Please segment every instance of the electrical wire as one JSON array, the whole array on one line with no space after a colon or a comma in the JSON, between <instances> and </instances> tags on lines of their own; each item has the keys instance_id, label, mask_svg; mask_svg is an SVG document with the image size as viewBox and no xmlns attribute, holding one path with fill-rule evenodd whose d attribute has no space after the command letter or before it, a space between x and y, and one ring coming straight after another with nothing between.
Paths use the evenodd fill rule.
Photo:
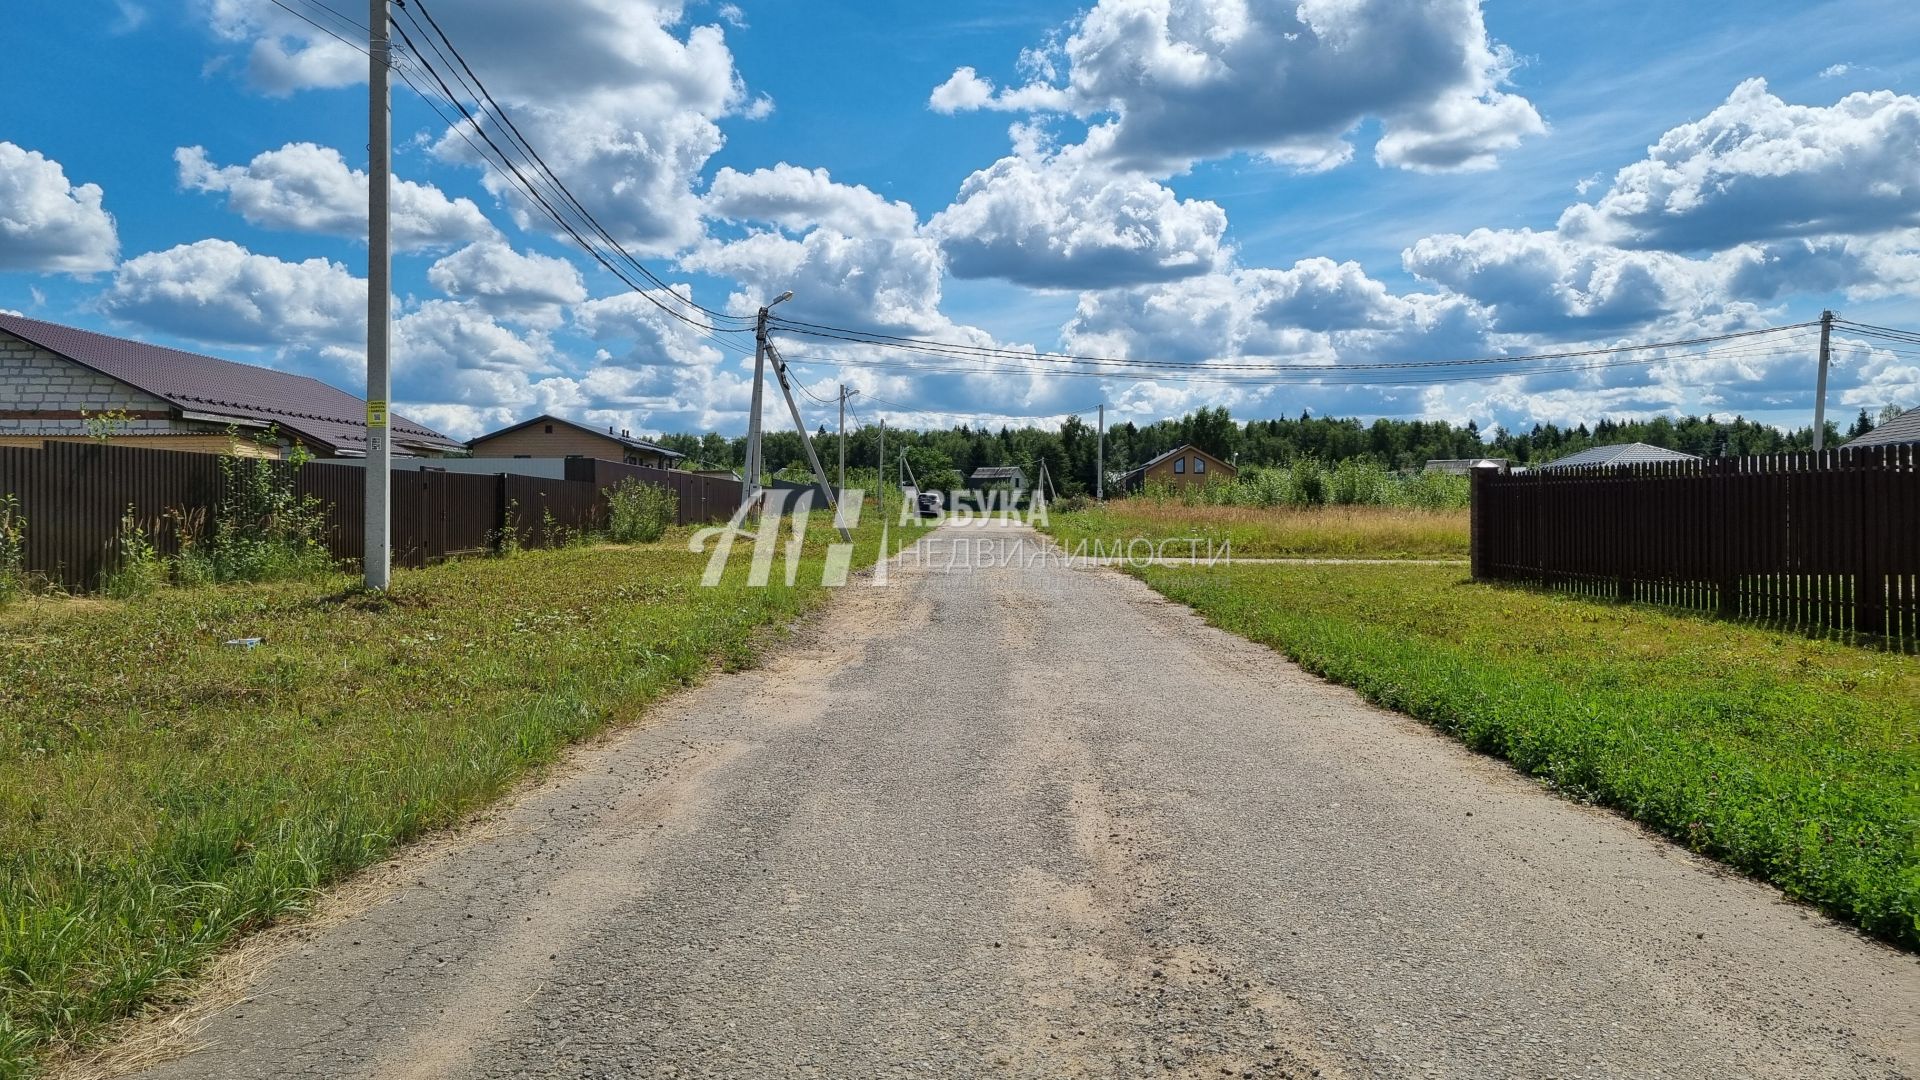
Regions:
<instances>
[{"instance_id":1,"label":"electrical wire","mask_svg":"<svg viewBox=\"0 0 1920 1080\"><path fill-rule=\"evenodd\" d=\"M418 63L432 75L445 96L489 146L525 192L588 253L627 284L678 319L714 332L744 332L749 317L732 315L709 308L672 290L668 283L632 255L578 199L531 144L443 30L423 0L396 0L407 24L411 24L453 74L445 76L413 41L400 20L393 23ZM654 286L708 317L706 325L659 301L651 293L611 266L609 259L580 235L580 230L553 204L557 201L569 210L580 226L612 247L625 264ZM502 148L447 84L450 77L502 125L504 139L517 148L513 154ZM711 324L716 320L741 324L722 328ZM519 165L534 173L539 183L530 181Z\"/></svg>"},{"instance_id":2,"label":"electrical wire","mask_svg":"<svg viewBox=\"0 0 1920 1080\"><path fill-rule=\"evenodd\" d=\"M1481 381L1714 359L1760 358L1801 353L1805 349L1788 346L1757 347L1745 346L1687 354L1642 357L1580 365L1556 366L1419 377L1404 375L1386 379L1350 374L1338 366L1293 366L1283 371L1264 374L1233 373L1211 375L1208 368L1192 366L1184 373L1155 373L1134 381L1139 382L1259 386L1274 385L1361 385L1391 387ZM1111 378L1110 373L1076 369L1039 369L984 365L965 367L930 366L920 362L840 357L797 357L788 362L864 366L924 373L947 373L969 375L988 373L1018 374L1038 378Z\"/></svg>"},{"instance_id":3,"label":"electrical wire","mask_svg":"<svg viewBox=\"0 0 1920 1080\"><path fill-rule=\"evenodd\" d=\"M1153 369L1191 369L1202 366L1215 370L1269 371L1311 366L1317 369L1380 370L1403 368L1460 367L1586 357L1694 346L1805 329L1817 323L1802 323L1669 341L1594 347L1514 355L1397 362L1315 364L1211 361L1201 364L1177 361L1115 358L958 345L882 335L857 336L823 328L798 329L792 320L774 319L778 327L804 336L939 355L953 360L976 356L995 360L1042 361L1053 363Z\"/></svg>"}]
</instances>

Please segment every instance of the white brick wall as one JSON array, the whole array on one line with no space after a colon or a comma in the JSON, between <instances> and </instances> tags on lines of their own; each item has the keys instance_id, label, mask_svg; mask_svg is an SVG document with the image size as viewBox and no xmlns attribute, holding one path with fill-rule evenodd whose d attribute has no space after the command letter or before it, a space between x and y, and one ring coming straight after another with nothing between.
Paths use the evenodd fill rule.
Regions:
<instances>
[{"instance_id":1,"label":"white brick wall","mask_svg":"<svg viewBox=\"0 0 1920 1080\"><path fill-rule=\"evenodd\" d=\"M135 412L170 410L169 403L71 362L12 335L0 331L0 412L36 411L61 412L124 410ZM0 418L0 432L11 434L85 434L83 420ZM168 420L134 420L122 430L130 432L165 432L177 430L199 430L201 425L177 426Z\"/></svg>"}]
</instances>

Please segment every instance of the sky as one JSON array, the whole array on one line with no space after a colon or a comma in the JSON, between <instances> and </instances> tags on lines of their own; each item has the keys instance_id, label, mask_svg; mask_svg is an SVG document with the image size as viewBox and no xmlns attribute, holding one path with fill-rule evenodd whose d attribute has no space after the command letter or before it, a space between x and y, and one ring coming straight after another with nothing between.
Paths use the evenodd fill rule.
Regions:
<instances>
[{"instance_id":1,"label":"sky","mask_svg":"<svg viewBox=\"0 0 1920 1080\"><path fill-rule=\"evenodd\" d=\"M394 395L398 412L463 438L546 412L641 433L745 430L752 341L690 305L741 316L789 289L788 319L1006 352L971 360L782 334L775 339L812 397L852 386L856 421L912 425L1052 423L1105 402L1108 420L1145 422L1219 404L1244 419L1309 413L1476 421L1484 431L1632 416L1738 414L1791 427L1811 422L1816 340L1809 330L1634 354L1634 365L1572 358L1522 376L1481 364L1417 371L1361 367L1677 341L1808 322L1828 308L1853 321L1920 330L1920 5L1885 0L1727 5L1584 0L1132 0L893 3L431 0L429 10L505 114L599 224L675 291L641 295L586 255L402 80L394 90ZM365 382L367 56L287 9L356 37L368 11L358 0L80 0L58 5L14 2L5 15L14 36L37 43L0 66L0 309L312 375L359 394ZM1920 352L1884 348L1837 333L1829 415L1920 403ZM1046 351L1136 361L1124 370L1045 358ZM401 46L402 73L432 89L425 65ZM424 62L452 71L419 34ZM803 396L812 424L834 418Z\"/></svg>"}]
</instances>

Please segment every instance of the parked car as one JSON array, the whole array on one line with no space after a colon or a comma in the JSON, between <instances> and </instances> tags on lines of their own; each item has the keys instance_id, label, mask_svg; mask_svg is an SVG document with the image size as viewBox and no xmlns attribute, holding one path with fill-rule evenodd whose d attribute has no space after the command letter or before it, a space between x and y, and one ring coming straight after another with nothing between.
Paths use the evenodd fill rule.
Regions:
<instances>
[{"instance_id":1,"label":"parked car","mask_svg":"<svg viewBox=\"0 0 1920 1080\"><path fill-rule=\"evenodd\" d=\"M941 492L923 491L917 494L917 505L919 517L940 517L945 510L945 501Z\"/></svg>"}]
</instances>

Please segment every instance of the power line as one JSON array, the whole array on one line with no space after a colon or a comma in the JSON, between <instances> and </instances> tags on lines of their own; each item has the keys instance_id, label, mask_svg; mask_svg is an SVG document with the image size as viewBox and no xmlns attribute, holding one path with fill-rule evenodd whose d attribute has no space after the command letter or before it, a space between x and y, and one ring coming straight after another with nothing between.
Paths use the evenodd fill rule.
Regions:
<instances>
[{"instance_id":1,"label":"power line","mask_svg":"<svg viewBox=\"0 0 1920 1080\"><path fill-rule=\"evenodd\" d=\"M679 319L696 326L703 325L661 302L611 265L609 259L587 241L553 202L560 202L586 230L608 244L628 266L651 284L713 320L745 323L747 318L717 311L672 290L668 283L639 260L584 206L532 145L443 30L423 0L396 0L408 21L452 72L451 77L503 125L503 138L516 149L511 154L490 136L481 122L453 92L446 78L398 24L402 38L419 63L432 75L445 96L489 146L525 192L588 253L627 284ZM730 332L746 328L706 326L708 331ZM530 181L519 166L523 162L541 183ZM420 17L426 18L427 27L421 26Z\"/></svg>"},{"instance_id":2,"label":"power line","mask_svg":"<svg viewBox=\"0 0 1920 1080\"><path fill-rule=\"evenodd\" d=\"M1211 374L1211 366L1187 365L1183 372L1153 372L1133 380L1143 382L1260 386L1271 385L1339 385L1406 386L1481 381L1703 360L1766 357L1794 354L1803 350L1794 347L1748 345L1686 354L1631 358L1590 364L1535 367L1515 370L1479 371L1469 374L1439 374L1419 364L1397 369L1428 377L1403 375L1388 379L1353 374L1349 367L1338 365L1291 365L1279 370L1256 374L1229 370L1222 374ZM789 362L861 366L925 373L946 373L972 375L991 373L1023 375L1038 378L1114 378L1114 373L1078 369L1020 368L983 362L971 367L947 367L907 361L838 357L798 357ZM1120 377L1131 377L1138 373L1120 373Z\"/></svg>"},{"instance_id":3,"label":"power line","mask_svg":"<svg viewBox=\"0 0 1920 1080\"><path fill-rule=\"evenodd\" d=\"M1005 361L1045 361L1050 363L1175 370L1203 367L1216 370L1274 371L1304 367L1361 370L1470 366L1577 358L1662 349L1680 348L1804 329L1819 325L1811 322L1657 342L1591 347L1525 354L1401 362L1315 364L1209 361L1200 363L1162 360L1117 358L960 345L884 335L863 335L775 318L778 327L805 336L937 355L952 359L976 357Z\"/></svg>"}]
</instances>

